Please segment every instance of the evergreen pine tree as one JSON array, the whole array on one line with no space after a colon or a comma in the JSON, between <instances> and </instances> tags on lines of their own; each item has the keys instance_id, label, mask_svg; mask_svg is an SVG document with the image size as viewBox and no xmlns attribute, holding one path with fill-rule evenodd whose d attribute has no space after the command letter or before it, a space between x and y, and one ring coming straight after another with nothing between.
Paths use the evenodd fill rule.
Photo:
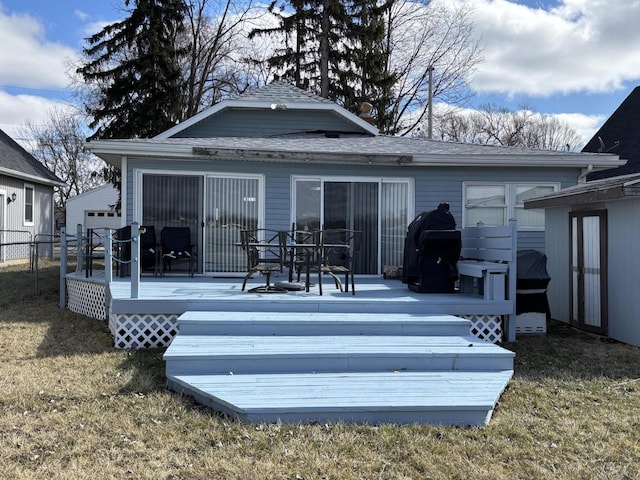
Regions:
<instances>
[{"instance_id":1,"label":"evergreen pine tree","mask_svg":"<svg viewBox=\"0 0 640 480\"><path fill-rule=\"evenodd\" d=\"M331 79L334 67L340 64L342 54L340 50L344 33L346 10L345 2L334 0L291 0L281 3L275 1L269 5L269 11L277 17L279 24L276 28L254 29L250 34L250 38L259 35L284 35L284 46L276 51L275 55L268 60L271 67L280 72L278 77L292 81L298 87L312 91L326 98L334 98L331 91Z\"/></svg>"},{"instance_id":2,"label":"evergreen pine tree","mask_svg":"<svg viewBox=\"0 0 640 480\"><path fill-rule=\"evenodd\" d=\"M373 107L372 116L377 127L385 133L389 133L391 107L393 100L393 87L396 81L395 75L389 71L389 55L387 21L390 10L395 0L380 2L376 0L351 0L349 8L346 27L344 64L336 70L338 81L333 90L345 108L357 113L364 102L370 103Z\"/></svg>"},{"instance_id":3,"label":"evergreen pine tree","mask_svg":"<svg viewBox=\"0 0 640 480\"><path fill-rule=\"evenodd\" d=\"M86 83L96 88L97 92L85 106L87 112L93 119L90 127L96 129L92 138L118 138L151 137L174 125L180 118L182 99L181 94L181 73L179 67L179 57L186 52L177 47L177 36L182 31L186 8L184 0L124 0L125 7L131 7L129 17L122 21L108 25L99 32L87 39L89 46L84 49L88 62L77 70Z\"/></svg>"},{"instance_id":4,"label":"evergreen pine tree","mask_svg":"<svg viewBox=\"0 0 640 480\"><path fill-rule=\"evenodd\" d=\"M392 101L392 89L396 79L388 70L388 49L386 45L387 33L386 24L390 8L395 0L390 0L380 3L375 0L292 0L282 3L273 2L268 9L279 19L279 26L271 29L259 29L252 31L251 36L261 35L284 34L285 46L269 59L270 66L281 72L281 78L292 80L298 86L335 101L354 112L358 112L361 103L366 101L374 106L377 126L384 132L389 123L387 118Z\"/></svg>"}]
</instances>

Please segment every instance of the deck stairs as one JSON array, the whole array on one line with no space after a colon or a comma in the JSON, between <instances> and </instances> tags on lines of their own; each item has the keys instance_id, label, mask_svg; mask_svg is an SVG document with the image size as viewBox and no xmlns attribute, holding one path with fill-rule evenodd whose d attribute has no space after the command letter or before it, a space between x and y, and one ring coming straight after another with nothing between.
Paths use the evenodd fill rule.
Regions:
<instances>
[{"instance_id":1,"label":"deck stairs","mask_svg":"<svg viewBox=\"0 0 640 480\"><path fill-rule=\"evenodd\" d=\"M447 315L328 313L258 312L218 312L188 311L178 319L179 332L164 354L169 389L193 397L199 402L232 417L249 423L292 422L335 422L467 425L487 425L498 400L513 374L513 352L471 336L469 320Z\"/></svg>"}]
</instances>

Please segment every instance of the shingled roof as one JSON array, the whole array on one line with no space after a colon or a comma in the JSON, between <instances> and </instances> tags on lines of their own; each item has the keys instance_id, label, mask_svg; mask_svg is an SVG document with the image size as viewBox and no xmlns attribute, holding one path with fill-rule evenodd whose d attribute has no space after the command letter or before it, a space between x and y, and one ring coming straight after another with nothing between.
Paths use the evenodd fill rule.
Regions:
<instances>
[{"instance_id":1,"label":"shingled roof","mask_svg":"<svg viewBox=\"0 0 640 480\"><path fill-rule=\"evenodd\" d=\"M587 177L589 181L640 172L640 87L636 87L621 104L584 147L582 152L611 153L618 155L620 159L628 161L625 165L615 168L590 173Z\"/></svg>"},{"instance_id":2,"label":"shingled roof","mask_svg":"<svg viewBox=\"0 0 640 480\"><path fill-rule=\"evenodd\" d=\"M559 207L570 205L590 204L614 200L619 200L627 198L636 198L640 197L640 173L635 173L596 180L572 186L541 197L525 200L524 205L525 208L536 208Z\"/></svg>"},{"instance_id":3,"label":"shingled roof","mask_svg":"<svg viewBox=\"0 0 640 480\"><path fill-rule=\"evenodd\" d=\"M45 184L61 184L62 181L22 147L4 132L0 129L0 173L3 174Z\"/></svg>"},{"instance_id":4,"label":"shingled roof","mask_svg":"<svg viewBox=\"0 0 640 480\"><path fill-rule=\"evenodd\" d=\"M310 92L296 87L289 83L284 81L275 81L267 85L251 89L233 98L246 101L259 102L272 102L277 103L283 99L287 99L287 101L297 103L322 103L333 104L334 102Z\"/></svg>"}]
</instances>

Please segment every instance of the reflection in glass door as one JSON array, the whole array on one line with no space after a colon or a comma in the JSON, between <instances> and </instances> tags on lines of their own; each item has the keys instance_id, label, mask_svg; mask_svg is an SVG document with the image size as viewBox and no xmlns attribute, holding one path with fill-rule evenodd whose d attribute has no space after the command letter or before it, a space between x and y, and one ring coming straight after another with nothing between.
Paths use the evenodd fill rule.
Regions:
<instances>
[{"instance_id":1,"label":"reflection in glass door","mask_svg":"<svg viewBox=\"0 0 640 480\"><path fill-rule=\"evenodd\" d=\"M353 258L353 268L356 273L367 274L377 274L378 257L378 183L368 182L359 183L353 182L324 182L324 228L340 228L352 230L359 232L354 238L354 245L351 246Z\"/></svg>"},{"instance_id":2,"label":"reflection in glass door","mask_svg":"<svg viewBox=\"0 0 640 480\"><path fill-rule=\"evenodd\" d=\"M158 242L159 242L161 229L167 226L174 227L190 227L191 241L197 256L197 263L194 267L196 272L202 272L199 263L201 256L201 245L202 191L202 176L155 174L145 174L143 175L142 208L142 214L141 221L143 225L155 227Z\"/></svg>"},{"instance_id":3,"label":"reflection in glass door","mask_svg":"<svg viewBox=\"0 0 640 480\"><path fill-rule=\"evenodd\" d=\"M241 229L257 228L259 216L260 180L256 178L214 177L207 177L206 183L205 218L205 271L213 273L238 272L246 271L246 260L244 252L239 245L240 241L240 233Z\"/></svg>"},{"instance_id":4,"label":"reflection in glass door","mask_svg":"<svg viewBox=\"0 0 640 480\"><path fill-rule=\"evenodd\" d=\"M361 232L352 248L354 253L354 271L359 274L380 274L383 265L401 266L407 226L413 214L409 204L411 180L405 179L388 179L355 181L351 178L343 180L299 177L295 182L295 213L294 220L298 229L337 228L353 229Z\"/></svg>"}]
</instances>

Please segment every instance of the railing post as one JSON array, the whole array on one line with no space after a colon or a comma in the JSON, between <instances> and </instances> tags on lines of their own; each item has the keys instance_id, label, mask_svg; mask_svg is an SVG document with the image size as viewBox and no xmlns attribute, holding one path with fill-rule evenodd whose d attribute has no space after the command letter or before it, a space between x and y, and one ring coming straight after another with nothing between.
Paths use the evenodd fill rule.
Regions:
<instances>
[{"instance_id":1,"label":"railing post","mask_svg":"<svg viewBox=\"0 0 640 480\"><path fill-rule=\"evenodd\" d=\"M518 237L517 222L515 219L510 219L509 222L510 232L511 230L512 246L511 259L509 263L508 282L508 295L513 304L513 311L507 318L507 341L512 342L516 342L516 303L517 297L516 293L517 287L517 235Z\"/></svg>"},{"instance_id":2,"label":"railing post","mask_svg":"<svg viewBox=\"0 0 640 480\"><path fill-rule=\"evenodd\" d=\"M110 228L106 228L105 231L106 235L104 249L105 247L105 255L104 259L105 265L105 281L108 286L112 280L112 268L113 264L112 259L112 231Z\"/></svg>"},{"instance_id":3,"label":"railing post","mask_svg":"<svg viewBox=\"0 0 640 480\"><path fill-rule=\"evenodd\" d=\"M140 274L140 264L139 260L140 256L140 230L139 232L140 227L138 222L133 222L131 226L131 298L138 298L139 294Z\"/></svg>"},{"instance_id":4,"label":"railing post","mask_svg":"<svg viewBox=\"0 0 640 480\"><path fill-rule=\"evenodd\" d=\"M66 228L61 226L60 237L61 242L60 259L60 284L59 305L62 309L66 308L66 284L67 262L67 241Z\"/></svg>"},{"instance_id":5,"label":"railing post","mask_svg":"<svg viewBox=\"0 0 640 480\"><path fill-rule=\"evenodd\" d=\"M34 286L34 293L36 296L39 294L38 279L39 267L38 262L39 248L39 244L37 240L37 235L36 240L32 245L32 258L33 258L32 262L35 279ZM36 255L34 256L34 250Z\"/></svg>"},{"instance_id":6,"label":"railing post","mask_svg":"<svg viewBox=\"0 0 640 480\"><path fill-rule=\"evenodd\" d=\"M79 273L83 270L84 258L83 247L84 249L83 234L83 228L82 224L77 224L76 243L77 263L76 272Z\"/></svg>"}]
</instances>

